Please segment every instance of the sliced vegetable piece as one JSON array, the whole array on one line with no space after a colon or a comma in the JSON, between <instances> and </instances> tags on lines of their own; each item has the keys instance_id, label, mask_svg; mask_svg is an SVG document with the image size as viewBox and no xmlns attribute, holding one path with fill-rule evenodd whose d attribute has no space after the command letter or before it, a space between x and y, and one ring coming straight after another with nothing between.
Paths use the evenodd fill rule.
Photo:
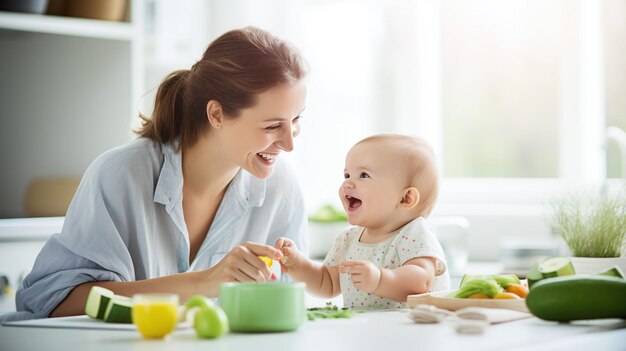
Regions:
<instances>
[{"instance_id":1,"label":"sliced vegetable piece","mask_svg":"<svg viewBox=\"0 0 626 351\"><path fill-rule=\"evenodd\" d=\"M466 298L472 295L477 294L484 294L490 297L492 297L503 290L501 286L492 278L478 278L468 282L456 292L453 297L460 298Z\"/></svg>"},{"instance_id":2,"label":"sliced vegetable piece","mask_svg":"<svg viewBox=\"0 0 626 351\"><path fill-rule=\"evenodd\" d=\"M127 297L118 295L114 295L110 300L106 309L104 317L104 321L110 323L132 323L131 310L132 312L132 298Z\"/></svg>"},{"instance_id":3,"label":"sliced vegetable piece","mask_svg":"<svg viewBox=\"0 0 626 351\"><path fill-rule=\"evenodd\" d=\"M511 284L520 284L520 280L518 276L514 274L498 274L500 275L495 275L491 276L493 279L497 281L499 285L505 288Z\"/></svg>"},{"instance_id":4,"label":"sliced vegetable piece","mask_svg":"<svg viewBox=\"0 0 626 351\"><path fill-rule=\"evenodd\" d=\"M543 275L542 274L539 270L539 266L536 262L531 268L529 272L526 277L529 288L532 288L535 283L543 279Z\"/></svg>"},{"instance_id":5,"label":"sliced vegetable piece","mask_svg":"<svg viewBox=\"0 0 626 351\"><path fill-rule=\"evenodd\" d=\"M528 288L521 284L509 284L505 289L506 292L512 293L520 297L521 298L525 298L528 294Z\"/></svg>"},{"instance_id":6,"label":"sliced vegetable piece","mask_svg":"<svg viewBox=\"0 0 626 351\"><path fill-rule=\"evenodd\" d=\"M494 295L493 299L520 299L522 298L513 293L503 291L505 292L500 292Z\"/></svg>"},{"instance_id":7,"label":"sliced vegetable piece","mask_svg":"<svg viewBox=\"0 0 626 351\"><path fill-rule=\"evenodd\" d=\"M539 264L539 272L542 274L543 278L559 277L563 276L574 275L575 271L573 265L570 260L566 257L554 257L546 260Z\"/></svg>"},{"instance_id":8,"label":"sliced vegetable piece","mask_svg":"<svg viewBox=\"0 0 626 351\"><path fill-rule=\"evenodd\" d=\"M625 278L624 274L618 266L615 266L605 271L596 274L600 275L616 277L624 279Z\"/></svg>"},{"instance_id":9,"label":"sliced vegetable piece","mask_svg":"<svg viewBox=\"0 0 626 351\"><path fill-rule=\"evenodd\" d=\"M101 287L97 286L93 286L90 290L85 306L85 314L92 318L97 319L103 320L108 304L111 299L115 294L111 290Z\"/></svg>"}]
</instances>

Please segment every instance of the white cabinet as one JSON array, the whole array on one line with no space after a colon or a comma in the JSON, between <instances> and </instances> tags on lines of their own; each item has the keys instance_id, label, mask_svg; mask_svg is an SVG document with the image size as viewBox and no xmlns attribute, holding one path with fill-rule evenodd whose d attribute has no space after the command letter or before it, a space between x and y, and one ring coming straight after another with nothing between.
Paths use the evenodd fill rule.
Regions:
<instances>
[{"instance_id":1,"label":"white cabinet","mask_svg":"<svg viewBox=\"0 0 626 351\"><path fill-rule=\"evenodd\" d=\"M79 178L93 159L105 150L129 141L132 137L131 129L138 125L137 113L143 89L142 0L129 1L126 21L118 22L4 12L0 13L0 218L22 217L24 196L27 184L35 178L46 177L68 177Z\"/></svg>"}]
</instances>

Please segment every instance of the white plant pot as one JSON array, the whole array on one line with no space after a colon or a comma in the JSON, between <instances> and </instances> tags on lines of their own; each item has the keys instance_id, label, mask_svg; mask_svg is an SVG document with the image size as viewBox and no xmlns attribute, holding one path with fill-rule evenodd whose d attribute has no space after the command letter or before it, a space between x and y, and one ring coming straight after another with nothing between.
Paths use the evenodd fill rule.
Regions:
<instances>
[{"instance_id":1,"label":"white plant pot","mask_svg":"<svg viewBox=\"0 0 626 351\"><path fill-rule=\"evenodd\" d=\"M602 272L607 270L617 265L622 271L622 272L626 273L626 257L603 258L587 257L570 257L571 261L574 267L576 274L593 274Z\"/></svg>"},{"instance_id":2,"label":"white plant pot","mask_svg":"<svg viewBox=\"0 0 626 351\"><path fill-rule=\"evenodd\" d=\"M338 234L350 226L347 221L337 222L315 222L309 221L308 229L309 235L309 256L314 259L324 259L333 245Z\"/></svg>"}]
</instances>

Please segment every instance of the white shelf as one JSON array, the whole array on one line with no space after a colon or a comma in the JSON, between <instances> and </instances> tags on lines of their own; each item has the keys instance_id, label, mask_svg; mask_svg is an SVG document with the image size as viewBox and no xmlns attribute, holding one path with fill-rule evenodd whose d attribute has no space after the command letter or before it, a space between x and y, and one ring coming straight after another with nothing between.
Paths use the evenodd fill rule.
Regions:
<instances>
[{"instance_id":1,"label":"white shelf","mask_svg":"<svg viewBox=\"0 0 626 351\"><path fill-rule=\"evenodd\" d=\"M91 38L130 41L133 37L134 28L130 23L100 20L53 16L7 12L0 11L0 29L63 35Z\"/></svg>"}]
</instances>

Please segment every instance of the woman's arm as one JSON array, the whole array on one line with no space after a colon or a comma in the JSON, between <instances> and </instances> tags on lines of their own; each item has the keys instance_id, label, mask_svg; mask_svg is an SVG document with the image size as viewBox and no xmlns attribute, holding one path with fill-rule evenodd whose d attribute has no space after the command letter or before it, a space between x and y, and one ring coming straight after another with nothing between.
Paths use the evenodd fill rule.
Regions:
<instances>
[{"instance_id":1,"label":"woman's arm","mask_svg":"<svg viewBox=\"0 0 626 351\"><path fill-rule=\"evenodd\" d=\"M219 285L225 282L234 281L266 281L270 279L272 272L257 256L267 256L279 260L282 256L280 251L268 245L248 242L231 250L227 256L214 266L206 270L194 272L181 273L163 277L127 282L119 282L107 281L83 283L77 286L68 294L66 298L53 309L49 317L54 317L83 314L88 293L92 286L97 285L108 289L119 295L131 297L135 294L142 293L173 293L178 294L180 300L185 301L194 294L200 294L211 297L217 297L219 293Z\"/></svg>"},{"instance_id":2,"label":"woman's arm","mask_svg":"<svg viewBox=\"0 0 626 351\"><path fill-rule=\"evenodd\" d=\"M189 272L158 278L129 282L94 282L84 283L75 287L67 296L51 313L49 317L57 317L84 314L87 297L92 286L98 286L106 288L112 291L117 295L132 297L134 294L143 293L177 293L181 301L185 301L198 290L194 281L199 280L197 276L200 272ZM218 294L206 294L209 296L215 296Z\"/></svg>"}]
</instances>

